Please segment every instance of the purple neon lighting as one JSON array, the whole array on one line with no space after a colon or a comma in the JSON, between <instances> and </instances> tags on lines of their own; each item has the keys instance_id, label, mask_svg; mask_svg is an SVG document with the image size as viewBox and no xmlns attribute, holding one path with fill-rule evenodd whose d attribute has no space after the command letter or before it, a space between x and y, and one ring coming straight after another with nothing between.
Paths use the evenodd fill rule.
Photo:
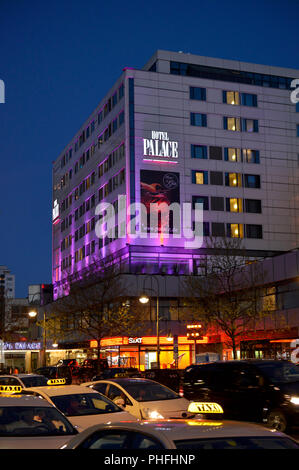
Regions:
<instances>
[{"instance_id":1,"label":"purple neon lighting","mask_svg":"<svg viewBox=\"0 0 299 470\"><path fill-rule=\"evenodd\" d=\"M143 161L151 162L160 163L178 164L178 162L176 161L163 160L149 159L143 159Z\"/></svg>"}]
</instances>

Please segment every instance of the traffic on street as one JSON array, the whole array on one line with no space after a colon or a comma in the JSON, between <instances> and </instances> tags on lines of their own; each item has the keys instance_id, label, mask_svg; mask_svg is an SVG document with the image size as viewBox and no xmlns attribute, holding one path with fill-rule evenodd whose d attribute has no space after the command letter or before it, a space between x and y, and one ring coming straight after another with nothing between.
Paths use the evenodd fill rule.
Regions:
<instances>
[{"instance_id":1,"label":"traffic on street","mask_svg":"<svg viewBox=\"0 0 299 470\"><path fill-rule=\"evenodd\" d=\"M0 449L38 449L42 448L67 449L213 449L299 449L298 431L299 385L298 367L286 361L218 361L189 366L179 374L170 369L159 375L165 383L167 375L174 380L172 388L156 381L138 376L132 377L132 370L113 373L113 368L103 370L113 378L99 379L101 373L88 382L66 384L66 378L50 378L37 374L0 374ZM288 395L283 387L286 382L293 395ZM62 367L69 367L69 373L72 378L71 367L62 363ZM151 374L159 377L158 369ZM278 379L272 383L273 373ZM257 393L260 399L254 398Z\"/></svg>"}]
</instances>

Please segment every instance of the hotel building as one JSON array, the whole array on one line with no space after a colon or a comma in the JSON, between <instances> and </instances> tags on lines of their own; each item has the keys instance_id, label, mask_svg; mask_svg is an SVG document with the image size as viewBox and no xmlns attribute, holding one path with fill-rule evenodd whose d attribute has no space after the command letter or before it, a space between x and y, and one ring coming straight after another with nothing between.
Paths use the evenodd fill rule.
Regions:
<instances>
[{"instance_id":1,"label":"hotel building","mask_svg":"<svg viewBox=\"0 0 299 470\"><path fill-rule=\"evenodd\" d=\"M142 237L123 231L123 226L128 227L129 216L123 214L130 204L142 203L147 207L156 202L187 204L193 209L198 202L203 206L203 235L234 237L242 238L249 258L270 257L297 248L299 244L299 198L297 189L299 181L299 108L290 100L292 80L299 77L298 70L158 50L141 70L125 67L121 75L61 153L53 165L53 237L52 272L54 299L67 295L71 284L96 260L113 254L116 263L124 264L126 274L133 278L131 296L138 296L143 289L146 280L152 288L157 280L162 315L165 323L164 337L169 330L179 338L178 342L190 347L178 315L174 319L169 308L176 303L179 313L180 277L201 273L202 258L205 254L205 243L197 246L185 230L182 237L175 237L175 229L168 237L159 232L153 237ZM98 238L99 211L95 209L102 202L113 204L116 216L116 230L103 238ZM109 338L109 346L124 340ZM186 365L191 359L190 353L185 353Z\"/></svg>"}]
</instances>

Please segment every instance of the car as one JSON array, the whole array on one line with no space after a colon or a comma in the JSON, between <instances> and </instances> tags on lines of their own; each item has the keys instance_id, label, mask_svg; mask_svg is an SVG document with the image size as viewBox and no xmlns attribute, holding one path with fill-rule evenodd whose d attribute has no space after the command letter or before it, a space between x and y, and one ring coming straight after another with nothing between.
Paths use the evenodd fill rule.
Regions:
<instances>
[{"instance_id":1,"label":"car","mask_svg":"<svg viewBox=\"0 0 299 470\"><path fill-rule=\"evenodd\" d=\"M5 385L0 385L0 449L58 449L70 439L79 432L64 415L53 405L46 401L34 396L27 395L25 391L21 390L21 386Z\"/></svg>"},{"instance_id":2,"label":"car","mask_svg":"<svg viewBox=\"0 0 299 470\"><path fill-rule=\"evenodd\" d=\"M181 397L175 392L167 387L157 382L148 379L140 378L114 378L114 379L83 383L81 385L89 387L105 395L117 404L121 406L138 419L151 419L174 418L184 418L194 416L188 411L189 401Z\"/></svg>"},{"instance_id":3,"label":"car","mask_svg":"<svg viewBox=\"0 0 299 470\"><path fill-rule=\"evenodd\" d=\"M114 423L107 425L97 425L89 428L73 438L60 449L95 449L110 450L139 449L153 451L168 449L190 450L217 449L299 449L299 444L293 439L280 432L267 429L258 424L229 421L216 421L194 419L190 420L174 420L164 420L123 423ZM149 452L140 454L145 464L152 464L171 463L171 454ZM183 465L193 463L194 455L185 452L181 455L173 454L174 463L178 464L180 458Z\"/></svg>"},{"instance_id":4,"label":"car","mask_svg":"<svg viewBox=\"0 0 299 470\"><path fill-rule=\"evenodd\" d=\"M91 381L95 381L104 379L108 379L116 377L140 377L141 375L138 369L131 367L115 367L111 368L108 368L103 370L100 374L93 377Z\"/></svg>"},{"instance_id":5,"label":"car","mask_svg":"<svg viewBox=\"0 0 299 470\"><path fill-rule=\"evenodd\" d=\"M156 381L170 388L180 394L181 394L181 385L183 370L177 369L148 369L142 373L143 377L149 379Z\"/></svg>"},{"instance_id":6,"label":"car","mask_svg":"<svg viewBox=\"0 0 299 470\"><path fill-rule=\"evenodd\" d=\"M221 361L191 365L185 369L183 381L183 393L185 398L195 401L210 401L219 403L223 407L225 419L230 419L261 422L272 428L274 427L283 432L292 427L299 425L299 367L288 361L280 360L261 360L247 359L249 360Z\"/></svg>"},{"instance_id":7,"label":"car","mask_svg":"<svg viewBox=\"0 0 299 470\"><path fill-rule=\"evenodd\" d=\"M66 384L72 384L72 373L71 369L67 366L60 365L58 366L48 366L39 368L35 370L36 375L37 374L43 375L48 379L58 379L62 378L66 380Z\"/></svg>"},{"instance_id":8,"label":"car","mask_svg":"<svg viewBox=\"0 0 299 470\"><path fill-rule=\"evenodd\" d=\"M61 359L56 363L56 367L61 367L61 366L65 367L69 367L73 375L77 373L79 369L79 365L76 359Z\"/></svg>"},{"instance_id":9,"label":"car","mask_svg":"<svg viewBox=\"0 0 299 470\"><path fill-rule=\"evenodd\" d=\"M44 387L30 388L25 391L42 398L58 408L69 420L75 426L77 426L80 431L95 424L102 423L126 420L132 420L136 419L132 415L125 411L110 400L98 392L87 387L83 387L80 385L56 385L56 381L61 381L64 379L55 379L50 382L55 384Z\"/></svg>"},{"instance_id":10,"label":"car","mask_svg":"<svg viewBox=\"0 0 299 470\"><path fill-rule=\"evenodd\" d=\"M30 387L37 387L47 385L48 380L45 376L37 374L14 374L10 375L1 375L0 378L0 385L19 385L23 388Z\"/></svg>"}]
</instances>

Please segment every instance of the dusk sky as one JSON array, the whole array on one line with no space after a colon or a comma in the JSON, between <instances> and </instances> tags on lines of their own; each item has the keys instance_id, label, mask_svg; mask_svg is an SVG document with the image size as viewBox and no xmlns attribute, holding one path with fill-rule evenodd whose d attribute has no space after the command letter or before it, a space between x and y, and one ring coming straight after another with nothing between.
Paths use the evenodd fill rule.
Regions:
<instances>
[{"instance_id":1,"label":"dusk sky","mask_svg":"<svg viewBox=\"0 0 299 470\"><path fill-rule=\"evenodd\" d=\"M27 297L28 284L51 283L51 249L52 163L121 74L124 67L141 68L157 49L188 52L195 54L299 69L298 30L299 0L252 0L248 2L229 0L205 0L187 1L167 0L102 2L98 0L0 0L0 77L6 84L6 102L0 105L1 181L0 217L1 223L0 242L0 264L7 265L16 276L16 297Z\"/></svg>"}]
</instances>

